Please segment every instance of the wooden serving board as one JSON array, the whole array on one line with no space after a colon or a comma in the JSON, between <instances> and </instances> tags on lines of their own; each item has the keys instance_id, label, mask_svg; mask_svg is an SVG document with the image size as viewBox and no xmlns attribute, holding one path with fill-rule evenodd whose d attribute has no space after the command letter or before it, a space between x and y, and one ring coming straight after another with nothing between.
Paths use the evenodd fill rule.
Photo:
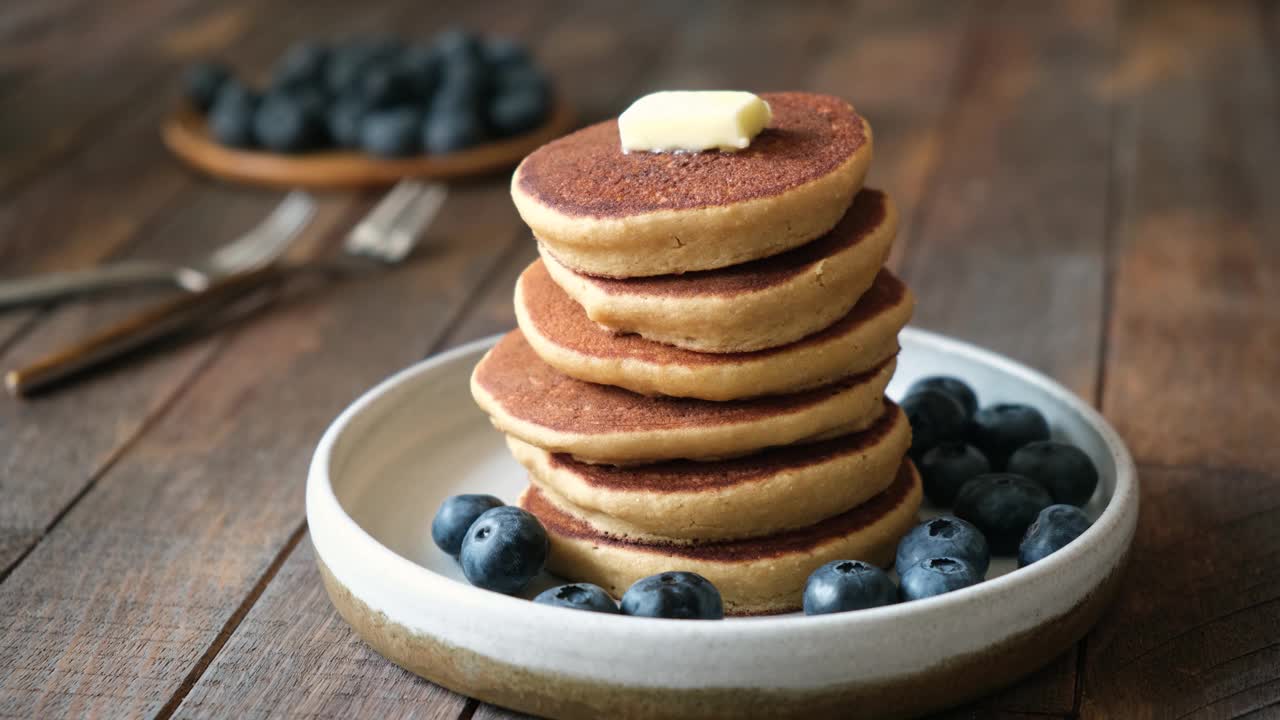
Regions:
<instances>
[{"instance_id":1,"label":"wooden serving board","mask_svg":"<svg viewBox=\"0 0 1280 720\"><path fill-rule=\"evenodd\" d=\"M326 151L295 155L232 148L219 144L209 135L204 117L190 107L181 107L165 120L161 133L166 146L179 158L196 169L225 180L279 188L340 189L391 185L405 177L449 179L485 174L513 166L536 148L570 130L575 117L569 105L562 100L556 102L548 119L541 127L524 134L484 144L454 153L397 158L380 158L356 151Z\"/></svg>"}]
</instances>

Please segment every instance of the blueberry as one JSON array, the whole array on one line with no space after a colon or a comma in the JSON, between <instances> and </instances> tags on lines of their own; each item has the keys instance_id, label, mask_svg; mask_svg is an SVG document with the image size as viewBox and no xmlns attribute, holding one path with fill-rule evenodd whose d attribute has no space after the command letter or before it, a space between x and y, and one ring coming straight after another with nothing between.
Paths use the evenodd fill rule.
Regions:
<instances>
[{"instance_id":1,"label":"blueberry","mask_svg":"<svg viewBox=\"0 0 1280 720\"><path fill-rule=\"evenodd\" d=\"M326 114L326 124L329 136L338 147L349 148L359 147L360 141L360 131L363 120L368 111L363 102L353 97L339 99L331 106Z\"/></svg>"},{"instance_id":2,"label":"blueberry","mask_svg":"<svg viewBox=\"0 0 1280 720\"><path fill-rule=\"evenodd\" d=\"M366 68L378 62L368 51L361 48L348 46L333 52L326 65L325 82L327 88L333 95L340 95L351 91L356 85Z\"/></svg>"},{"instance_id":3,"label":"blueberry","mask_svg":"<svg viewBox=\"0 0 1280 720\"><path fill-rule=\"evenodd\" d=\"M514 135L534 129L541 125L549 112L549 107L545 93L536 89L526 89L503 92L494 97L489 108L489 126L500 136Z\"/></svg>"},{"instance_id":4,"label":"blueberry","mask_svg":"<svg viewBox=\"0 0 1280 720\"><path fill-rule=\"evenodd\" d=\"M424 45L414 45L407 48L399 58L399 67L411 83L414 97L424 100L430 99L440 83L443 69L443 62L438 52L432 47Z\"/></svg>"},{"instance_id":5,"label":"blueberry","mask_svg":"<svg viewBox=\"0 0 1280 720\"><path fill-rule=\"evenodd\" d=\"M1075 446L1053 441L1036 441L1022 446L1011 455L1007 464L1007 470L1040 481L1051 494L1055 502L1079 506L1088 502L1097 487L1099 476L1096 467L1088 455Z\"/></svg>"},{"instance_id":6,"label":"blueberry","mask_svg":"<svg viewBox=\"0 0 1280 720\"><path fill-rule=\"evenodd\" d=\"M974 414L969 430L969 441L986 455L994 470L1004 470L1009 456L1020 447L1028 443L1049 439L1049 427L1043 415L1033 407L1020 404L998 404L980 409Z\"/></svg>"},{"instance_id":7,"label":"blueberry","mask_svg":"<svg viewBox=\"0 0 1280 720\"><path fill-rule=\"evenodd\" d=\"M982 532L995 554L1010 554L1016 551L1019 540L1041 510L1053 503L1052 498L1046 489L1038 482L1022 476L1008 473L994 473L979 476L965 483L956 496L954 511L957 516L972 523Z\"/></svg>"},{"instance_id":8,"label":"blueberry","mask_svg":"<svg viewBox=\"0 0 1280 720\"><path fill-rule=\"evenodd\" d=\"M963 406L949 394L938 390L926 389L907 396L900 404L908 419L912 430L912 442L909 454L914 459L919 459L929 450L943 442L959 439L963 435L967 418Z\"/></svg>"},{"instance_id":9,"label":"blueberry","mask_svg":"<svg viewBox=\"0 0 1280 720\"><path fill-rule=\"evenodd\" d=\"M463 57L471 59L477 59L481 58L482 48L481 41L477 35L461 28L449 28L437 34L433 40L433 46L443 56L449 58Z\"/></svg>"},{"instance_id":10,"label":"blueberry","mask_svg":"<svg viewBox=\"0 0 1280 720\"><path fill-rule=\"evenodd\" d=\"M232 77L231 71L224 65L212 62L202 62L189 67L184 76L184 93L187 100L201 113L208 113L225 81Z\"/></svg>"},{"instance_id":11,"label":"blueberry","mask_svg":"<svg viewBox=\"0 0 1280 720\"><path fill-rule=\"evenodd\" d=\"M982 579L981 574L963 559L943 556L926 558L911 566L900 577L900 594L903 601L916 600L943 594L979 583Z\"/></svg>"},{"instance_id":12,"label":"blueberry","mask_svg":"<svg viewBox=\"0 0 1280 720\"><path fill-rule=\"evenodd\" d=\"M402 157L416 154L421 151L420 139L421 115L412 108L393 109L377 111L367 114L362 121L360 132L360 145L367 153L387 157Z\"/></svg>"},{"instance_id":13,"label":"blueberry","mask_svg":"<svg viewBox=\"0 0 1280 720\"><path fill-rule=\"evenodd\" d=\"M803 607L806 615L824 614L856 610L892 604L897 601L897 589L887 574L880 568L863 561L832 561L820 567L809 576L803 593Z\"/></svg>"},{"instance_id":14,"label":"blueberry","mask_svg":"<svg viewBox=\"0 0 1280 720\"><path fill-rule=\"evenodd\" d=\"M944 442L925 453L917 463L922 478L924 493L933 504L946 508L951 505L960 487L967 481L979 475L990 472L990 465L984 455L974 447L962 442Z\"/></svg>"},{"instance_id":15,"label":"blueberry","mask_svg":"<svg viewBox=\"0 0 1280 720\"><path fill-rule=\"evenodd\" d=\"M503 37L490 37L483 41L480 49L482 57L489 66L495 68L511 66L527 66L532 65L532 60L528 50L523 44L511 38Z\"/></svg>"},{"instance_id":16,"label":"blueberry","mask_svg":"<svg viewBox=\"0 0 1280 720\"><path fill-rule=\"evenodd\" d=\"M283 93L276 93L267 97L256 110L253 123L255 137L260 145L271 151L281 153L297 153L317 148L324 143L325 135L324 121L318 109L311 109L303 101Z\"/></svg>"},{"instance_id":17,"label":"blueberry","mask_svg":"<svg viewBox=\"0 0 1280 720\"><path fill-rule=\"evenodd\" d=\"M1046 508L1039 513L1036 519L1028 528L1018 547L1018 567L1023 567L1042 559L1062 548L1081 535L1091 524L1087 515L1077 507L1064 504L1056 504Z\"/></svg>"},{"instance_id":18,"label":"blueberry","mask_svg":"<svg viewBox=\"0 0 1280 720\"><path fill-rule=\"evenodd\" d=\"M537 518L519 507L504 506L487 510L470 526L463 541L459 558L465 576L473 585L501 593L514 594L524 589L543 569L549 550L547 534Z\"/></svg>"},{"instance_id":19,"label":"blueberry","mask_svg":"<svg viewBox=\"0 0 1280 720\"><path fill-rule=\"evenodd\" d=\"M511 65L497 68L492 74L491 83L496 93L533 88L545 94L549 92L550 82L544 73L535 66L523 65Z\"/></svg>"},{"instance_id":20,"label":"blueberry","mask_svg":"<svg viewBox=\"0 0 1280 720\"><path fill-rule=\"evenodd\" d=\"M450 555L456 556L460 553L464 537L473 522L486 511L505 505L500 499L491 495L479 494L465 494L450 497L442 503L433 520L431 528L432 539L439 548Z\"/></svg>"},{"instance_id":21,"label":"blueberry","mask_svg":"<svg viewBox=\"0 0 1280 720\"><path fill-rule=\"evenodd\" d=\"M415 99L416 89L410 77L400 68L390 62L372 65L365 69L357 83L358 93L367 107L374 109L389 108L409 103Z\"/></svg>"},{"instance_id":22,"label":"blueberry","mask_svg":"<svg viewBox=\"0 0 1280 720\"><path fill-rule=\"evenodd\" d=\"M943 516L925 522L915 527L902 538L897 548L895 568L901 577L907 569L928 557L953 557L968 562L980 578L985 577L990 561L990 552L986 538L979 529L970 523L955 517Z\"/></svg>"},{"instance_id":23,"label":"blueberry","mask_svg":"<svg viewBox=\"0 0 1280 720\"><path fill-rule=\"evenodd\" d=\"M581 610L616 614L621 613L617 604L607 592L598 586L586 583L577 583L551 588L541 593L534 598L535 603Z\"/></svg>"},{"instance_id":24,"label":"blueberry","mask_svg":"<svg viewBox=\"0 0 1280 720\"><path fill-rule=\"evenodd\" d=\"M229 77L220 90L208 114L208 125L209 131L216 141L229 147L250 148L255 145L254 118L259 101L257 95L234 79Z\"/></svg>"},{"instance_id":25,"label":"blueberry","mask_svg":"<svg viewBox=\"0 0 1280 720\"><path fill-rule=\"evenodd\" d=\"M299 43L289 48L277 63L273 70L271 84L275 88L288 88L300 85L318 85L324 82L330 52L327 47L314 43Z\"/></svg>"},{"instance_id":26,"label":"blueberry","mask_svg":"<svg viewBox=\"0 0 1280 720\"><path fill-rule=\"evenodd\" d=\"M919 380L912 384L907 391L907 396L924 390L938 390L948 394L961 403L967 416L972 416L976 410L978 405L977 396L970 386L958 378L949 376L931 376Z\"/></svg>"},{"instance_id":27,"label":"blueberry","mask_svg":"<svg viewBox=\"0 0 1280 720\"><path fill-rule=\"evenodd\" d=\"M430 113L422 128L422 143L426 151L433 154L454 152L476 145L484 139L485 135L481 122L475 113L462 109L436 109Z\"/></svg>"},{"instance_id":28,"label":"blueberry","mask_svg":"<svg viewBox=\"0 0 1280 720\"><path fill-rule=\"evenodd\" d=\"M693 572L668 572L640 579L624 593L620 606L624 615L682 619L723 619L723 606L720 593L708 580Z\"/></svg>"}]
</instances>

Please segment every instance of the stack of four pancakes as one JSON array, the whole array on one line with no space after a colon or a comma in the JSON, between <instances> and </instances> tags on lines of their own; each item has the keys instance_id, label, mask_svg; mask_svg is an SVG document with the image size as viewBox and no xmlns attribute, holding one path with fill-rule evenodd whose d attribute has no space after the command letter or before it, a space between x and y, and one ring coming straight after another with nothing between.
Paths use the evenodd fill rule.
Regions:
<instances>
[{"instance_id":1,"label":"stack of four pancakes","mask_svg":"<svg viewBox=\"0 0 1280 720\"><path fill-rule=\"evenodd\" d=\"M533 479L519 503L541 519L552 541L549 569L574 581L595 582L616 596L641 577L672 570L696 571L718 586L729 614L777 613L799 609L805 578L825 561L854 558L887 565L902 534L913 525L920 500L919 480L905 455L910 443L909 423L884 393L895 366L898 332L911 316L912 298L906 286L882 268L896 231L896 212L885 193L860 189L871 157L871 128L846 102L821 94L766 94L774 119L747 149L734 153L654 154L621 152L616 121L601 123L551 143L526 158L512 180L515 205L538 239L541 256L520 276L514 297L519 329L504 337L476 368L471 389Z\"/></svg>"}]
</instances>

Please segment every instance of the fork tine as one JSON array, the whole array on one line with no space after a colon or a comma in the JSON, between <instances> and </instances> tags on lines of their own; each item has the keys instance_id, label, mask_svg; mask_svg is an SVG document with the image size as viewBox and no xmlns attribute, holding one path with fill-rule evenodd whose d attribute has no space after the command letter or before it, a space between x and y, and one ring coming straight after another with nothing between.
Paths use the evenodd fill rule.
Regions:
<instances>
[{"instance_id":1,"label":"fork tine","mask_svg":"<svg viewBox=\"0 0 1280 720\"><path fill-rule=\"evenodd\" d=\"M344 247L345 251L350 254L370 254L377 255L377 249L382 238L394 224L398 216L427 188L426 184L417 180L407 179L399 182L387 194L348 234Z\"/></svg>"},{"instance_id":2,"label":"fork tine","mask_svg":"<svg viewBox=\"0 0 1280 720\"><path fill-rule=\"evenodd\" d=\"M413 249L426 228L432 223L442 207L447 195L447 187L440 183L433 183L427 187L425 192L401 214L386 234L384 242L380 243L379 256L384 262L397 263L404 259Z\"/></svg>"},{"instance_id":3,"label":"fork tine","mask_svg":"<svg viewBox=\"0 0 1280 720\"><path fill-rule=\"evenodd\" d=\"M261 265L278 257L313 216L316 204L309 194L296 190L289 193L284 199L262 222L239 239L214 253L209 260L209 265L222 273L238 272Z\"/></svg>"}]
</instances>

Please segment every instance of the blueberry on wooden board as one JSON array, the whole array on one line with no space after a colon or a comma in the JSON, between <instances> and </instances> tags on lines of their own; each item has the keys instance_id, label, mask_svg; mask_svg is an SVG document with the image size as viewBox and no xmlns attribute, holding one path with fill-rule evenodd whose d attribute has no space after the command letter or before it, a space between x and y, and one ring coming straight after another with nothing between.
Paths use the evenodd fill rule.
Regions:
<instances>
[{"instance_id":1,"label":"blueberry on wooden board","mask_svg":"<svg viewBox=\"0 0 1280 720\"><path fill-rule=\"evenodd\" d=\"M360 99L353 97L347 97L336 100L329 108L326 114L326 124L329 136L335 146L342 148L354 148L359 147L361 126L364 118L368 111L364 104Z\"/></svg>"},{"instance_id":2,"label":"blueberry on wooden board","mask_svg":"<svg viewBox=\"0 0 1280 720\"><path fill-rule=\"evenodd\" d=\"M627 615L679 619L723 619L723 607L721 595L711 582L696 573L688 572L667 572L641 579L635 583L624 593L621 603L622 612Z\"/></svg>"},{"instance_id":3,"label":"blueberry on wooden board","mask_svg":"<svg viewBox=\"0 0 1280 720\"><path fill-rule=\"evenodd\" d=\"M258 96L233 78L228 78L220 89L207 117L208 129L213 138L222 145L238 148L250 148L256 145L254 130L254 117L259 101Z\"/></svg>"},{"instance_id":4,"label":"blueberry on wooden board","mask_svg":"<svg viewBox=\"0 0 1280 720\"><path fill-rule=\"evenodd\" d=\"M1080 506L1088 502L1097 487L1099 476L1093 461L1081 449L1069 444L1052 441L1038 441L1026 444L1016 450L1010 457L1007 464L1007 471L1026 476L1042 483L1053 497L1055 502Z\"/></svg>"},{"instance_id":5,"label":"blueberry on wooden board","mask_svg":"<svg viewBox=\"0 0 1280 720\"><path fill-rule=\"evenodd\" d=\"M219 63L211 62L201 62L190 66L184 74L184 94L188 102L201 113L207 113L214 103L219 91L227 80L232 77L231 71L225 66Z\"/></svg>"},{"instance_id":6,"label":"blueberry on wooden board","mask_svg":"<svg viewBox=\"0 0 1280 720\"><path fill-rule=\"evenodd\" d=\"M620 610L617 604L607 592L598 586L587 583L576 583L551 588L542 592L533 599L535 603L567 608L612 614L619 614Z\"/></svg>"},{"instance_id":7,"label":"blueberry on wooden board","mask_svg":"<svg viewBox=\"0 0 1280 720\"><path fill-rule=\"evenodd\" d=\"M524 589L543 570L549 550L548 537L540 522L533 515L518 507L504 506L485 511L469 528L464 538L459 558L465 576L473 585L505 594L514 594Z\"/></svg>"},{"instance_id":8,"label":"blueberry on wooden board","mask_svg":"<svg viewBox=\"0 0 1280 720\"><path fill-rule=\"evenodd\" d=\"M290 154L315 149L324 143L325 134L324 121L317 108L309 107L304 101L284 93L272 93L259 104L254 116L254 134L259 145L273 152Z\"/></svg>"},{"instance_id":9,"label":"blueberry on wooden board","mask_svg":"<svg viewBox=\"0 0 1280 720\"><path fill-rule=\"evenodd\" d=\"M391 62L384 62L371 65L365 69L357 82L358 93L367 108L376 109L391 108L409 103L417 99L415 86L407 74L397 65Z\"/></svg>"},{"instance_id":10,"label":"blueberry on wooden board","mask_svg":"<svg viewBox=\"0 0 1280 720\"><path fill-rule=\"evenodd\" d=\"M524 89L503 91L495 95L490 102L488 116L489 126L498 136L508 136L515 135L535 129L543 123L550 110L546 94L536 88L522 88Z\"/></svg>"},{"instance_id":11,"label":"blueberry on wooden board","mask_svg":"<svg viewBox=\"0 0 1280 720\"><path fill-rule=\"evenodd\" d=\"M300 85L319 85L324 82L330 49L320 44L306 42L293 45L281 57L273 69L270 86L278 89L294 87Z\"/></svg>"},{"instance_id":12,"label":"blueberry on wooden board","mask_svg":"<svg viewBox=\"0 0 1280 720\"><path fill-rule=\"evenodd\" d=\"M970 564L980 577L985 577L990 561L990 550L985 536L975 525L955 517L943 516L921 523L903 536L898 545L895 560L895 568L900 576L909 568L925 558L943 556L961 558Z\"/></svg>"},{"instance_id":13,"label":"blueberry on wooden board","mask_svg":"<svg viewBox=\"0 0 1280 720\"><path fill-rule=\"evenodd\" d=\"M422 124L421 115L417 110L410 107L403 107L394 109L373 111L365 115L361 123L360 136L360 148L371 154L386 157L403 157L416 154L421 151L420 130Z\"/></svg>"},{"instance_id":14,"label":"blueberry on wooden board","mask_svg":"<svg viewBox=\"0 0 1280 720\"><path fill-rule=\"evenodd\" d=\"M484 38L481 44L481 54L486 63L492 68L497 68L515 65L532 65L532 60L528 50L523 44L511 38L499 36Z\"/></svg>"},{"instance_id":15,"label":"blueberry on wooden board","mask_svg":"<svg viewBox=\"0 0 1280 720\"><path fill-rule=\"evenodd\" d=\"M442 154L462 150L480 143L485 139L485 132L481 121L476 112L462 108L437 108L430 112L422 127L422 143L427 153Z\"/></svg>"},{"instance_id":16,"label":"blueberry on wooden board","mask_svg":"<svg viewBox=\"0 0 1280 720\"><path fill-rule=\"evenodd\" d=\"M803 594L803 608L806 615L816 615L865 609L896 603L898 590L889 577L881 568L866 562L854 560L840 560L827 563L815 570L808 578Z\"/></svg>"},{"instance_id":17,"label":"blueberry on wooden board","mask_svg":"<svg viewBox=\"0 0 1280 720\"><path fill-rule=\"evenodd\" d=\"M962 486L955 500L954 509L956 516L973 524L982 532L992 551L997 554L1011 554L1016 552L1019 541L1040 511L1054 502L1041 483L1022 476L1008 473L991 473L974 478Z\"/></svg>"}]
</instances>

